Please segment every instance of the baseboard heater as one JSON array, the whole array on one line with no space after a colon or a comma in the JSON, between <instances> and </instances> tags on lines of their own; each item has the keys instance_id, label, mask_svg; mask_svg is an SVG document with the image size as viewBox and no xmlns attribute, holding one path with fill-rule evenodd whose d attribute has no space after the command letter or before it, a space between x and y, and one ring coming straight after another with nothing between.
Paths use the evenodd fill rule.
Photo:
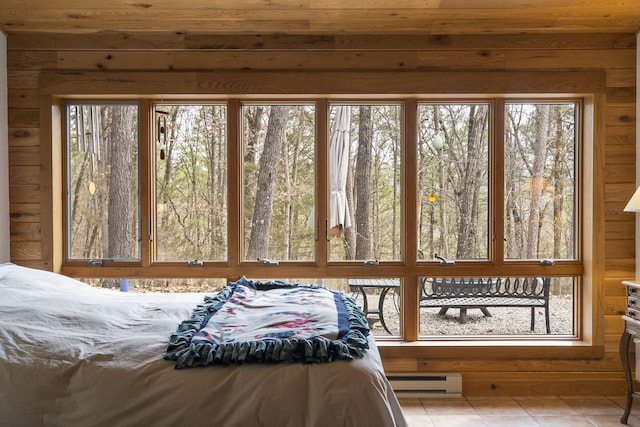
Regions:
<instances>
[{"instance_id":1,"label":"baseboard heater","mask_svg":"<svg viewBox=\"0 0 640 427\"><path fill-rule=\"evenodd\" d=\"M404 373L387 373L386 375L396 394L400 398L425 398L462 397L462 378L460 373L422 373L406 372Z\"/></svg>"}]
</instances>

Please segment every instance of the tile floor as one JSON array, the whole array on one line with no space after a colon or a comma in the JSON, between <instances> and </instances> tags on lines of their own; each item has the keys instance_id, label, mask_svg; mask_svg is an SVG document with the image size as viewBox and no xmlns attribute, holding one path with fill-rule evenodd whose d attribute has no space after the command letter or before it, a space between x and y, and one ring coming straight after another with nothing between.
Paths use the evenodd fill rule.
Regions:
<instances>
[{"instance_id":1,"label":"tile floor","mask_svg":"<svg viewBox=\"0 0 640 427\"><path fill-rule=\"evenodd\" d=\"M567 427L598 426L602 427L615 426L623 426L620 422L626 400L625 396L543 396L477 397L457 398L400 399L401 406L410 427L500 426L517 427L540 426ZM635 400L627 425L640 427L640 399Z\"/></svg>"}]
</instances>

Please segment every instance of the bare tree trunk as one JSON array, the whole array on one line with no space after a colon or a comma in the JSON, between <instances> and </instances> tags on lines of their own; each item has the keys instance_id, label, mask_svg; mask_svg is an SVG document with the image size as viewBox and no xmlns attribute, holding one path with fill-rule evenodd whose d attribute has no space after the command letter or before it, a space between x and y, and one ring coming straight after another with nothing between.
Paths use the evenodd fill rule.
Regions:
<instances>
[{"instance_id":1,"label":"bare tree trunk","mask_svg":"<svg viewBox=\"0 0 640 427\"><path fill-rule=\"evenodd\" d=\"M188 155L189 167L188 172L190 187L188 194L191 209L187 217L198 218L202 215L198 193L198 174L199 164L198 149L199 145L197 141L193 141L194 146L190 144L188 148ZM192 251L197 254L202 254L200 237L201 227L192 227L190 221L186 221L182 228L185 236L192 241Z\"/></svg>"},{"instance_id":2,"label":"bare tree trunk","mask_svg":"<svg viewBox=\"0 0 640 427\"><path fill-rule=\"evenodd\" d=\"M549 121L549 105L536 105L537 112L536 131L536 140L533 149L534 158L533 162L530 197L531 201L529 215L529 222L527 232L527 250L526 255L527 259L534 259L538 257L538 243L541 223L542 195L545 187L544 178L544 166L546 155L546 149L548 137Z\"/></svg>"},{"instance_id":3,"label":"bare tree trunk","mask_svg":"<svg viewBox=\"0 0 640 427\"><path fill-rule=\"evenodd\" d=\"M90 161L91 152L85 150L79 172L77 174L78 178L74 185L74 189L72 201L72 206L71 210L72 216L70 222L74 225L76 224L78 212L78 205L82 194L83 194L82 190L86 188L83 179Z\"/></svg>"},{"instance_id":4,"label":"bare tree trunk","mask_svg":"<svg viewBox=\"0 0 640 427\"><path fill-rule=\"evenodd\" d=\"M291 255L291 203L292 183L290 177L290 164L289 162L287 144L282 144L281 149L282 166L284 169L285 190L284 199L284 207L283 211L284 215L284 228L282 238L284 253L284 259L289 260Z\"/></svg>"},{"instance_id":5,"label":"bare tree trunk","mask_svg":"<svg viewBox=\"0 0 640 427\"><path fill-rule=\"evenodd\" d=\"M170 113L170 119L166 122L174 124L170 129L165 129L165 135L170 134L166 139L168 144L163 148L165 153L165 167L162 176L161 195L159 195L159 200L162 204L164 208L159 220L163 226L168 223L169 213L168 205L171 203L171 197L167 189L169 188L172 178L173 156L176 138L177 126L176 118L178 109L174 107Z\"/></svg>"},{"instance_id":6,"label":"bare tree trunk","mask_svg":"<svg viewBox=\"0 0 640 427\"><path fill-rule=\"evenodd\" d=\"M449 253L449 247L447 238L449 231L449 225L447 213L448 209L448 204L447 197L443 197L447 192L447 175L446 166L443 157L443 151L448 145L446 143L442 147L436 148L437 152L438 166L438 179L439 201L439 209L437 221L440 225L441 234L440 238L439 253L436 253L436 242L432 246L434 253L428 255L428 257L434 257L436 254L447 257ZM440 113L438 106L433 106L433 112L434 130L437 135L441 132ZM434 228L432 225L432 229L431 242L434 238L433 234ZM432 222L436 221L435 217ZM446 129L442 131L445 133Z\"/></svg>"},{"instance_id":7,"label":"bare tree trunk","mask_svg":"<svg viewBox=\"0 0 640 427\"><path fill-rule=\"evenodd\" d=\"M371 192L370 183L373 128L371 113L371 107L367 106L361 106L360 111L359 134L359 142L357 154L355 178L356 202L355 224L356 226L356 242L355 259L369 259L370 249L371 234L369 229L370 225L370 208L369 197Z\"/></svg>"},{"instance_id":8,"label":"bare tree trunk","mask_svg":"<svg viewBox=\"0 0 640 427\"><path fill-rule=\"evenodd\" d=\"M347 179L345 189L351 224L356 224L355 219L354 187L353 182L351 164L349 160L348 165ZM347 259L355 259L356 236L355 227L353 226L345 229L344 232L344 237L348 250L346 256ZM351 158L351 148L349 148L349 158Z\"/></svg>"},{"instance_id":9,"label":"bare tree trunk","mask_svg":"<svg viewBox=\"0 0 640 427\"><path fill-rule=\"evenodd\" d=\"M460 190L458 194L458 203L460 211L458 227L458 237L456 255L456 259L473 259L477 257L476 250L478 246L477 239L478 206L479 202L478 195L481 187L482 167L480 163L482 158L483 146L482 142L486 115L486 109L471 105L469 115L469 125L467 139L466 159L464 166Z\"/></svg>"},{"instance_id":10,"label":"bare tree trunk","mask_svg":"<svg viewBox=\"0 0 640 427\"><path fill-rule=\"evenodd\" d=\"M287 169L291 163L291 172L287 170L286 177L288 178L287 183L286 195L287 201L287 207L285 213L285 237L286 259L297 259L298 255L293 253L294 249L294 244L293 239L298 211L296 203L292 203L293 196L298 185L298 161L303 140L305 113L303 109L298 109L298 133L295 139L296 143L293 149L291 162L287 162ZM283 152L285 155L285 160L288 149L287 144L283 144Z\"/></svg>"},{"instance_id":11,"label":"bare tree trunk","mask_svg":"<svg viewBox=\"0 0 640 427\"><path fill-rule=\"evenodd\" d=\"M443 157L443 153L444 148L438 148L438 174L440 197L438 221L442 232L440 238L440 249L441 253L438 255L447 257L450 252L449 249L449 239L446 238L449 234L448 208L449 204L446 195L448 190L447 181L447 173L445 163ZM428 254L431 256L437 255L435 254Z\"/></svg>"},{"instance_id":12,"label":"bare tree trunk","mask_svg":"<svg viewBox=\"0 0 640 427\"><path fill-rule=\"evenodd\" d=\"M221 243L218 245L220 253L217 259L221 259L226 256L226 231L227 229L226 225L227 189L227 177L226 172L227 168L226 133L226 115L221 112L219 118L222 123L218 128L219 140L223 142L218 145L218 150L216 154L217 160L217 182L216 199L222 201L218 210L216 225L217 235L217 241Z\"/></svg>"},{"instance_id":13,"label":"bare tree trunk","mask_svg":"<svg viewBox=\"0 0 640 427\"><path fill-rule=\"evenodd\" d=\"M515 223L517 216L515 209L513 182L512 174L514 168L509 166L514 164L513 147L509 123L513 124L512 112L505 109L506 113L504 142L504 180L505 186L504 201L505 207L504 230L504 240L505 238L504 254L505 258L513 257L515 241Z\"/></svg>"},{"instance_id":14,"label":"bare tree trunk","mask_svg":"<svg viewBox=\"0 0 640 427\"><path fill-rule=\"evenodd\" d=\"M253 164L256 160L256 149L260 125L264 111L264 106L253 106L255 107L245 109L245 117L249 126L246 143L246 147L244 155L244 162Z\"/></svg>"},{"instance_id":15,"label":"bare tree trunk","mask_svg":"<svg viewBox=\"0 0 640 427\"><path fill-rule=\"evenodd\" d=\"M108 222L108 256L115 258L130 258L132 245L136 244L136 240L131 234L129 230L131 190L130 182L131 178L131 131L133 127L133 119L129 107L121 106L107 107L111 110L110 139L110 153L109 162L110 166L109 185Z\"/></svg>"},{"instance_id":16,"label":"bare tree trunk","mask_svg":"<svg viewBox=\"0 0 640 427\"><path fill-rule=\"evenodd\" d=\"M275 178L281 147L284 141L287 110L286 106L275 105L271 107L268 127L263 150L260 161L254 212L252 223L250 239L247 252L247 259L269 258L269 237L273 212L272 209L275 190Z\"/></svg>"},{"instance_id":17,"label":"bare tree trunk","mask_svg":"<svg viewBox=\"0 0 640 427\"><path fill-rule=\"evenodd\" d=\"M400 259L400 253L398 253L399 246L395 243L400 241L397 231L398 227L397 225L400 220L401 208L401 196L400 187L401 179L399 175L401 170L400 163L401 155L400 142L394 137L392 141L393 145L393 208L392 231L392 236L391 240L392 246L392 259ZM398 116L393 118L397 120Z\"/></svg>"},{"instance_id":18,"label":"bare tree trunk","mask_svg":"<svg viewBox=\"0 0 640 427\"><path fill-rule=\"evenodd\" d=\"M380 157L378 152L372 156L370 184L370 189L375 189L369 193L369 202L370 210L368 231L369 229L369 257L380 259L381 222L382 220L380 216L381 192L379 191L381 179L380 172Z\"/></svg>"},{"instance_id":19,"label":"bare tree trunk","mask_svg":"<svg viewBox=\"0 0 640 427\"><path fill-rule=\"evenodd\" d=\"M217 148L222 142L217 138L216 125L217 121L216 116L216 107L206 107L203 112L204 120L206 126L205 130L209 144L207 144L208 168L207 172L208 176L208 186L207 190L208 194L207 207L208 213L207 220L208 224L207 231L205 238L208 249L206 253L208 259L214 259L214 252L215 248L213 230L215 230L219 215L218 211L219 205L216 200L217 158L215 155Z\"/></svg>"},{"instance_id":20,"label":"bare tree trunk","mask_svg":"<svg viewBox=\"0 0 640 427\"><path fill-rule=\"evenodd\" d=\"M558 108L554 108L554 123L555 127L554 150L554 162L551 174L553 178L554 187L553 208L554 215L553 230L554 239L553 242L553 257L557 259L562 257L562 243L563 219L564 215L563 196L565 190L564 169L564 156L562 114ZM570 259L573 255L570 251L568 255Z\"/></svg>"},{"instance_id":21,"label":"bare tree trunk","mask_svg":"<svg viewBox=\"0 0 640 427\"><path fill-rule=\"evenodd\" d=\"M212 187L212 214L211 247L210 252L213 259L223 259L225 256L224 236L220 235L221 231L225 229L224 225L226 220L226 192L224 191L226 179L226 157L225 148L226 144L225 135L225 118L224 109L215 106L212 113L213 125L213 138L216 142L215 146L215 150L212 150L212 160L211 158L213 180Z\"/></svg>"},{"instance_id":22,"label":"bare tree trunk","mask_svg":"<svg viewBox=\"0 0 640 427\"><path fill-rule=\"evenodd\" d=\"M523 144L519 136L522 132L521 127L522 111L515 111L515 109L510 109L508 115L511 131L508 136L505 137L506 145L509 149L505 149L505 181L506 185L505 192L505 203L507 215L505 219L505 236L507 240L505 246L505 257L513 259L520 258L524 258L526 251L525 247L526 243L525 228L523 224L525 220L517 200L520 189L517 185L519 176L523 173L520 169L524 168L530 172L532 167L526 162L526 156L524 152Z\"/></svg>"},{"instance_id":23,"label":"bare tree trunk","mask_svg":"<svg viewBox=\"0 0 640 427\"><path fill-rule=\"evenodd\" d=\"M96 225L94 225L89 228L91 228L90 233L87 229L87 234L85 246L85 255L86 259L91 257L91 253L95 246L95 243L98 237L99 231L99 227Z\"/></svg>"},{"instance_id":24,"label":"bare tree trunk","mask_svg":"<svg viewBox=\"0 0 640 427\"><path fill-rule=\"evenodd\" d=\"M418 236L417 234L418 249L424 249L427 237L424 236L423 231L425 226L426 214L428 208L429 202L426 202L426 194L423 183L425 182L424 165L427 154L420 143L418 149L418 172L417 180L418 184L417 189L417 197L418 209L416 221ZM428 235L432 233L427 230Z\"/></svg>"}]
</instances>

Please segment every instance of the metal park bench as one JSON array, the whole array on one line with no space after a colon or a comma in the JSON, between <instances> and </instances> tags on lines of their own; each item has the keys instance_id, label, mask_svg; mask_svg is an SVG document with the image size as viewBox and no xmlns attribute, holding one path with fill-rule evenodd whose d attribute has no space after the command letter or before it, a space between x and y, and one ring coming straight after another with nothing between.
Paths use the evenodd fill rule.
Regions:
<instances>
[{"instance_id":1,"label":"metal park bench","mask_svg":"<svg viewBox=\"0 0 640 427\"><path fill-rule=\"evenodd\" d=\"M420 285L420 307L440 307L439 315L443 315L451 308L460 309L459 323L463 324L467 322L467 310L471 308L481 309L485 316L491 316L488 307L529 307L531 311L531 330L535 330L535 316L537 308L544 308L546 333L550 334L549 299L550 277L521 277L516 278L430 278L422 279Z\"/></svg>"}]
</instances>

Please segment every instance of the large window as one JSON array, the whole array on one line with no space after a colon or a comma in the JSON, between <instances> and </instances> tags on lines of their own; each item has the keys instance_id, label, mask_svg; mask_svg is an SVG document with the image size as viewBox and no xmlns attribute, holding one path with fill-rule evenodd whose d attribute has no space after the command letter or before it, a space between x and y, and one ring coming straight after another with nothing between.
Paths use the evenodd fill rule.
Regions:
<instances>
[{"instance_id":1,"label":"large window","mask_svg":"<svg viewBox=\"0 0 640 427\"><path fill-rule=\"evenodd\" d=\"M313 105L245 104L242 108L243 214L244 260L262 260L266 262L282 260L312 260L314 256L314 229L306 224L314 204L315 175L314 171L315 157L315 109Z\"/></svg>"},{"instance_id":2,"label":"large window","mask_svg":"<svg viewBox=\"0 0 640 427\"><path fill-rule=\"evenodd\" d=\"M436 260L443 271L436 269L419 279L420 333L425 336L448 335L575 335L575 299L578 277L555 277L548 268L559 261L576 260L577 213L576 194L576 102L506 102L501 111L486 103L418 104L418 254L423 261ZM465 273L464 268L491 263L474 274ZM504 135L498 135L494 129L499 118L504 120ZM524 310L531 310L531 316L522 316Z\"/></svg>"},{"instance_id":3,"label":"large window","mask_svg":"<svg viewBox=\"0 0 640 427\"><path fill-rule=\"evenodd\" d=\"M484 103L476 104L418 104L418 191L417 198L419 202L418 221L418 243L420 252L425 259L434 259L437 255L447 259L466 260L485 260L489 258L489 240L490 230L489 205L490 201L489 182L491 167L489 156L490 106Z\"/></svg>"},{"instance_id":4,"label":"large window","mask_svg":"<svg viewBox=\"0 0 640 427\"><path fill-rule=\"evenodd\" d=\"M329 164L328 168L329 186L329 233L331 245L331 260L401 260L402 188L401 172L402 152L402 109L400 104L332 104L329 111L330 122L329 133Z\"/></svg>"},{"instance_id":5,"label":"large window","mask_svg":"<svg viewBox=\"0 0 640 427\"><path fill-rule=\"evenodd\" d=\"M505 259L576 259L576 121L576 103L507 103L505 107L504 190L504 217Z\"/></svg>"},{"instance_id":6,"label":"large window","mask_svg":"<svg viewBox=\"0 0 640 427\"><path fill-rule=\"evenodd\" d=\"M136 104L97 103L93 104L68 104L67 109L67 159L66 163L67 179L67 218L66 253L68 259L103 260L138 260L140 256L140 203L138 191L138 128L139 108Z\"/></svg>"},{"instance_id":7,"label":"large window","mask_svg":"<svg viewBox=\"0 0 640 427\"><path fill-rule=\"evenodd\" d=\"M130 278L100 282L110 286L183 291L209 289L208 277L218 288L223 280L234 280L243 275L254 279L293 278L298 282L319 282L354 296L366 311L376 337L436 340L445 337L473 339L490 336L545 339L570 339L580 336L579 302L582 283L580 183L580 99L558 98L539 100L509 98L431 99L427 97L374 99L252 98L239 99L139 100L135 103L94 101L66 102L66 262L82 277Z\"/></svg>"},{"instance_id":8,"label":"large window","mask_svg":"<svg viewBox=\"0 0 640 427\"><path fill-rule=\"evenodd\" d=\"M155 161L155 188L156 260L161 261L202 260L225 260L227 253L227 176L226 105L173 105L161 104L154 107Z\"/></svg>"}]
</instances>

